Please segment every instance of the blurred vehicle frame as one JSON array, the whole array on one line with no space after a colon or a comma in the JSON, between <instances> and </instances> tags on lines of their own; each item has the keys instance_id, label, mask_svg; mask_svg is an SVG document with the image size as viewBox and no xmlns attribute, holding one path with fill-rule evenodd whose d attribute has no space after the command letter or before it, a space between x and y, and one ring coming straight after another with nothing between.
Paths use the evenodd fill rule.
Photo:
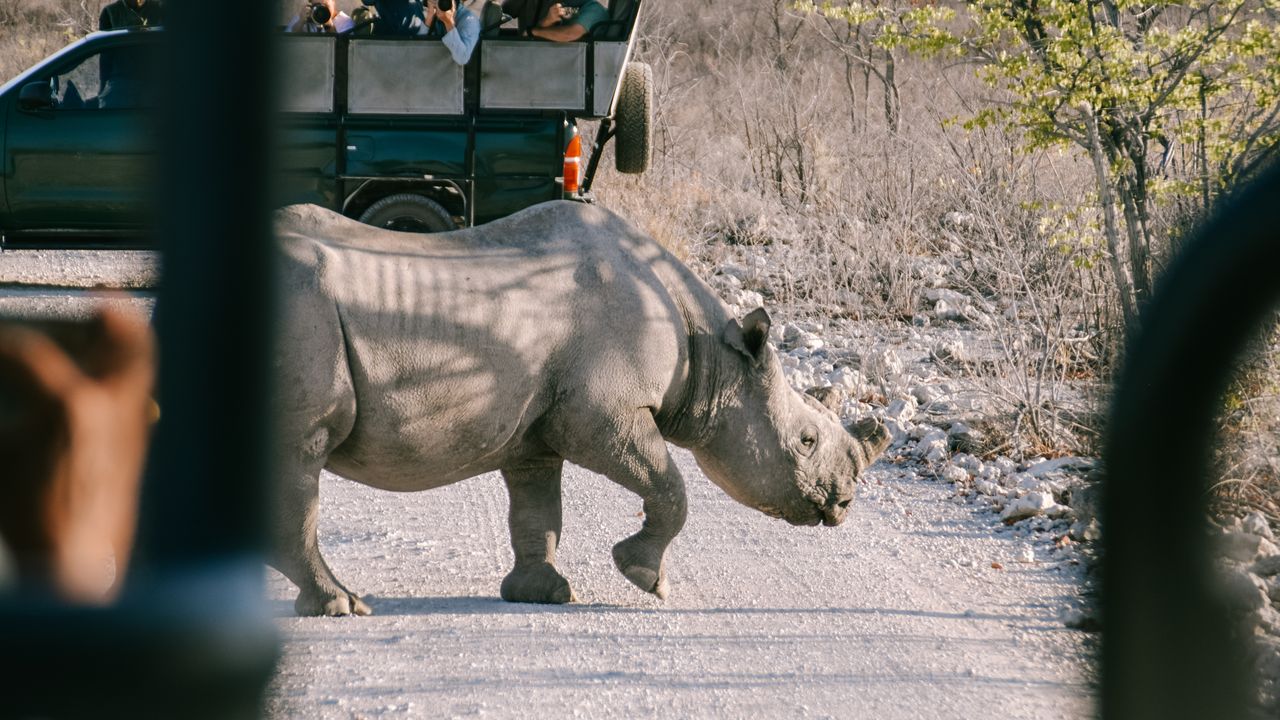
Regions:
<instances>
[{"instance_id":1,"label":"blurred vehicle frame","mask_svg":"<svg viewBox=\"0 0 1280 720\"><path fill-rule=\"evenodd\" d=\"M591 202L590 189L605 143L616 138L616 164L621 172L639 173L647 169L651 149L652 75L647 66L631 62L640 0L613 0L609 17L581 42L553 43L521 36L495 2L484 2L482 37L467 66L458 66L439 39L378 37L360 34L283 34L276 44L278 106L273 153L273 204L313 203L382 228L433 233L492 221L543 201L563 199ZM12 246L146 240L160 212L155 203L159 97L151 91L165 28L95 32L59 51L0 87L0 243ZM588 161L577 129L580 120L601 120Z\"/></svg>"}]
</instances>

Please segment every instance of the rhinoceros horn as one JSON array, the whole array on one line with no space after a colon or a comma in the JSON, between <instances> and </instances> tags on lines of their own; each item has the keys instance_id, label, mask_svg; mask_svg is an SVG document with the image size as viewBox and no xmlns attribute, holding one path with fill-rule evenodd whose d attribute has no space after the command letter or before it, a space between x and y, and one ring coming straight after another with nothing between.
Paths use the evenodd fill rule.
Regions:
<instances>
[{"instance_id":1,"label":"rhinoceros horn","mask_svg":"<svg viewBox=\"0 0 1280 720\"><path fill-rule=\"evenodd\" d=\"M864 469L889 446L891 437L884 425L874 418L868 417L846 426L846 430L853 436L864 455L860 463L860 469Z\"/></svg>"}]
</instances>

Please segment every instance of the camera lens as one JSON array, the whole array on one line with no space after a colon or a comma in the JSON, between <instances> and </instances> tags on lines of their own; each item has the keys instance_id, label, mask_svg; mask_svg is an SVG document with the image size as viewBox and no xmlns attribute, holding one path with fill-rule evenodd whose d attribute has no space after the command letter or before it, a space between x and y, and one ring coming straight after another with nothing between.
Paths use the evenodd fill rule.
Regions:
<instances>
[{"instance_id":1,"label":"camera lens","mask_svg":"<svg viewBox=\"0 0 1280 720\"><path fill-rule=\"evenodd\" d=\"M320 25L326 24L331 20L332 16L327 6L321 3L312 3L310 15L313 22Z\"/></svg>"},{"instance_id":2,"label":"camera lens","mask_svg":"<svg viewBox=\"0 0 1280 720\"><path fill-rule=\"evenodd\" d=\"M453 5L453 0L438 0L437 6L440 11L447 12L452 9Z\"/></svg>"}]
</instances>

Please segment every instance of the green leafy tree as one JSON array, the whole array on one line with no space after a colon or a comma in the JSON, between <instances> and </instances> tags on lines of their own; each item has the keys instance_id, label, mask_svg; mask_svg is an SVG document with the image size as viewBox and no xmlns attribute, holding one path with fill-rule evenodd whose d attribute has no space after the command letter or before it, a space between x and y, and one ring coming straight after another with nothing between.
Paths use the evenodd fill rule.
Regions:
<instances>
[{"instance_id":1,"label":"green leafy tree","mask_svg":"<svg viewBox=\"0 0 1280 720\"><path fill-rule=\"evenodd\" d=\"M878 46L934 55L949 55L974 63L981 79L1001 93L965 122L969 127L1001 123L1021 130L1028 150L1053 146L1075 148L1089 159L1122 314L1130 327L1153 286L1156 229L1152 220L1154 204L1163 193L1196 198L1205 206L1236 186L1277 153L1280 126L1280 0L973 0L955 9L940 6L801 2L800 9L864 29Z\"/></svg>"}]
</instances>

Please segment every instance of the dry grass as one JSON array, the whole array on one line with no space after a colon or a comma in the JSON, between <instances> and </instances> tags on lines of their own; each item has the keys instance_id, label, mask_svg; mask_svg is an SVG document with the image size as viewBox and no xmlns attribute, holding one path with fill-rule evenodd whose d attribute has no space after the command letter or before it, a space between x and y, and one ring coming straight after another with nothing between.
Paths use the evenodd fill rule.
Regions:
<instances>
[{"instance_id":1,"label":"dry grass","mask_svg":"<svg viewBox=\"0 0 1280 720\"><path fill-rule=\"evenodd\" d=\"M1219 445L1215 454L1219 480L1215 486L1214 496L1221 514L1230 514L1251 509L1260 511L1280 526L1280 314L1270 327L1253 342L1225 397L1223 412L1219 420Z\"/></svg>"},{"instance_id":2,"label":"dry grass","mask_svg":"<svg viewBox=\"0 0 1280 720\"><path fill-rule=\"evenodd\" d=\"M0 79L6 81L90 30L94 25L101 5L95 0L0 0Z\"/></svg>"}]
</instances>

